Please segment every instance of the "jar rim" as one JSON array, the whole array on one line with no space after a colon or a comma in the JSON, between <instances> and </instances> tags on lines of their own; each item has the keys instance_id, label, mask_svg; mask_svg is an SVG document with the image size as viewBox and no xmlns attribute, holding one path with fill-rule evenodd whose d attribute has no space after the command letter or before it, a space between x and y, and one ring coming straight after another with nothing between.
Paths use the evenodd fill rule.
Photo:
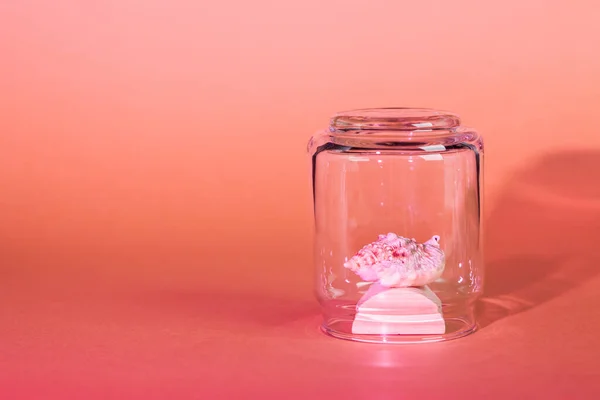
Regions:
<instances>
[{"instance_id":1,"label":"jar rim","mask_svg":"<svg viewBox=\"0 0 600 400\"><path fill-rule=\"evenodd\" d=\"M338 112L331 118L329 127L331 131L383 131L427 131L429 132L439 130L448 131L460 127L461 123L459 115L445 111L427 108L395 107L387 107L385 108L367 108Z\"/></svg>"}]
</instances>

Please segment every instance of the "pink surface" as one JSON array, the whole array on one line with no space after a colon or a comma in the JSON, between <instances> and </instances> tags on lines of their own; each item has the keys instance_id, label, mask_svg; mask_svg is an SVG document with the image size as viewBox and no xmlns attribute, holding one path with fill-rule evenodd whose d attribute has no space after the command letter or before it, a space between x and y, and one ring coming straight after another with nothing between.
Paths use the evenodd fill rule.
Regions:
<instances>
[{"instance_id":1,"label":"pink surface","mask_svg":"<svg viewBox=\"0 0 600 400\"><path fill-rule=\"evenodd\" d=\"M99 270L64 269L50 273L2 265L0 325L0 396L5 399L163 399L344 398L353 399L466 398L491 398L522 397L554 399L566 398L591 399L600 394L600 369L598 344L600 278L595 278L573 290L524 312L504 318L490 302L484 308L484 328L472 335L455 341L423 345L393 346L354 343L327 337L318 331L319 316L306 279L301 279L302 289L286 293L269 284L244 285L239 280L227 290L223 284L212 284L199 274L173 265L153 269L137 277L116 270L127 265L132 268L150 264L148 259L135 265L113 261L110 266ZM289 284L295 277L281 277L271 283ZM304 268L303 262L289 268Z\"/></svg>"}]
</instances>

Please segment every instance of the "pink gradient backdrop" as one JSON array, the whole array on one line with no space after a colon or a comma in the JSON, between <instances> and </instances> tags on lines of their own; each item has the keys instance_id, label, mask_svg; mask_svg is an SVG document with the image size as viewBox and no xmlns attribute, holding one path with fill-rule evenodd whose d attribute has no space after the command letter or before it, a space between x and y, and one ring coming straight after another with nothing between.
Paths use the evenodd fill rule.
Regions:
<instances>
[{"instance_id":1,"label":"pink gradient backdrop","mask_svg":"<svg viewBox=\"0 0 600 400\"><path fill-rule=\"evenodd\" d=\"M595 236L600 230L600 143L598 111L600 104L600 8L596 1L514 0L487 2L470 0L406 2L394 1L134 1L3 0L0 4L0 187L0 397L115 398L205 398L283 395L311 398L345 392L355 399L375 388L377 398L409 398L430 384L425 375L437 376L432 395L541 393L551 397L600 390L597 334L600 281L595 272ZM486 138L486 216L491 305L510 298L516 305L483 308L484 329L463 341L428 347L380 348L335 341L316 332L318 317L311 290L311 209L305 148L309 135L325 126L334 111L371 106L422 106L452 110ZM549 284L559 275L562 284Z\"/></svg>"}]
</instances>

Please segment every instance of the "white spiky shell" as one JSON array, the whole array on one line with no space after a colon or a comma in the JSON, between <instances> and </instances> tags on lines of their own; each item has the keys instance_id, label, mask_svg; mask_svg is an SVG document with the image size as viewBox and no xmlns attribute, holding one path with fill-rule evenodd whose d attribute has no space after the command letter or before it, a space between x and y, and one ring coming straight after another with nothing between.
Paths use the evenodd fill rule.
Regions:
<instances>
[{"instance_id":1,"label":"white spiky shell","mask_svg":"<svg viewBox=\"0 0 600 400\"><path fill-rule=\"evenodd\" d=\"M366 245L343 265L354 272L367 282L378 282L385 287L400 287L423 286L439 278L444 270L445 262L445 256L439 245L440 236L435 235L429 240L421 244L412 239L405 238L392 233L385 235L379 235L377 241Z\"/></svg>"}]
</instances>

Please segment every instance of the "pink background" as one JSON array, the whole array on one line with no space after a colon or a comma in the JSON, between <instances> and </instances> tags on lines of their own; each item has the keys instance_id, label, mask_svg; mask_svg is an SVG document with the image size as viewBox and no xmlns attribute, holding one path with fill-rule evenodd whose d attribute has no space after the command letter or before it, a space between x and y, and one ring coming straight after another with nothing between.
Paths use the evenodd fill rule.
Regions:
<instances>
[{"instance_id":1,"label":"pink background","mask_svg":"<svg viewBox=\"0 0 600 400\"><path fill-rule=\"evenodd\" d=\"M117 1L3 0L0 7L0 398L270 398L457 398L514 396L556 398L593 398L600 393L597 236L600 231L600 73L600 8L596 1L512 0L502 1L289 1L123 0ZM356 344L330 339L317 332L318 309L312 296L311 213L306 144L311 133L326 126L330 114L345 109L382 106L421 106L453 110L486 139L486 209L488 288L480 309L482 330L460 341L424 346L390 347Z\"/></svg>"}]
</instances>

